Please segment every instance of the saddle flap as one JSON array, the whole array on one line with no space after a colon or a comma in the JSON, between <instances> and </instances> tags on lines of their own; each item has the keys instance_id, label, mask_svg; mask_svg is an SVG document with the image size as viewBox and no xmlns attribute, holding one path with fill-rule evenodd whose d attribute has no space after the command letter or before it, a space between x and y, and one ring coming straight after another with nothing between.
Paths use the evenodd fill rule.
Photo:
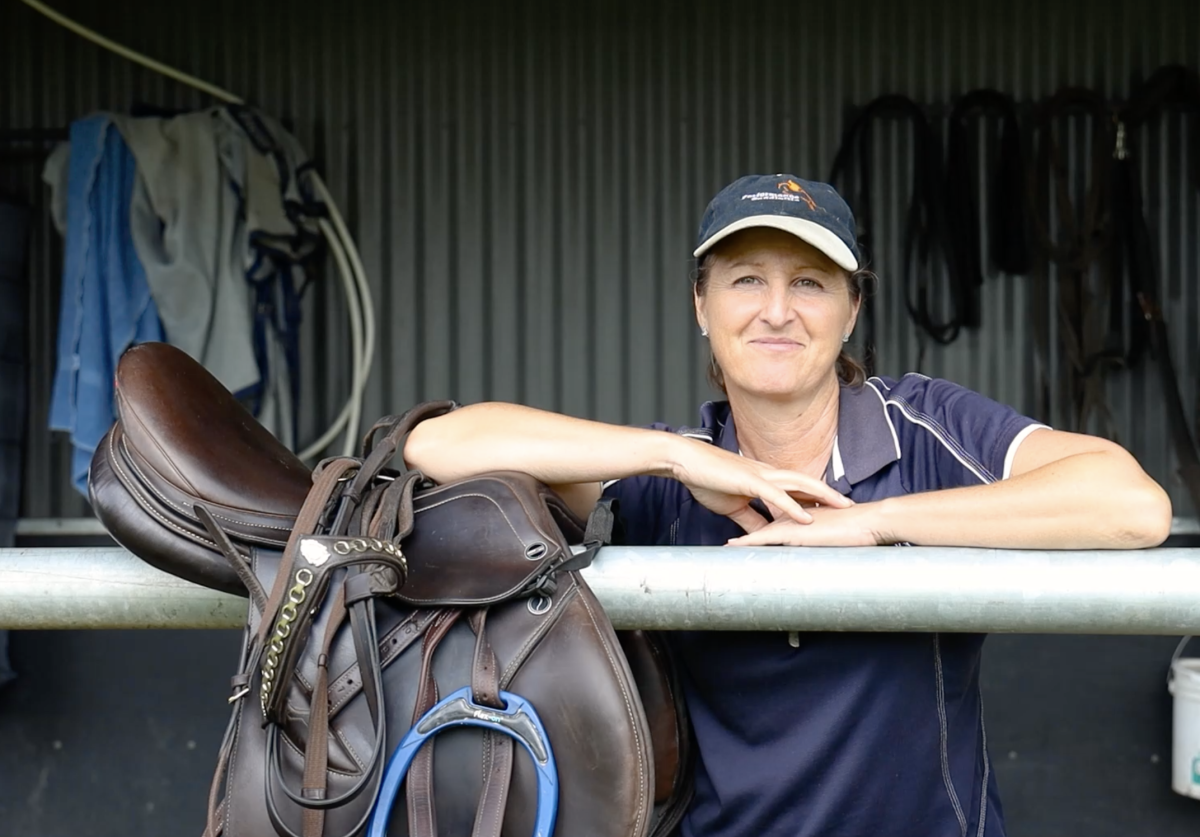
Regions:
<instances>
[{"instance_id":1,"label":"saddle flap","mask_svg":"<svg viewBox=\"0 0 1200 837\"><path fill-rule=\"evenodd\" d=\"M231 509L243 509L258 514L295 516L299 511L312 485L309 469L256 420L243 405L200 364L183 351L166 343L143 343L124 352L116 372L116 404L126 443L157 476L191 498Z\"/></svg>"},{"instance_id":2,"label":"saddle flap","mask_svg":"<svg viewBox=\"0 0 1200 837\"><path fill-rule=\"evenodd\" d=\"M401 546L408 563L408 580L395 594L398 599L415 607L480 606L537 592L538 582L571 555L557 524L547 508L551 490L527 475L514 472L496 472L425 490L414 495L415 528Z\"/></svg>"}]
</instances>

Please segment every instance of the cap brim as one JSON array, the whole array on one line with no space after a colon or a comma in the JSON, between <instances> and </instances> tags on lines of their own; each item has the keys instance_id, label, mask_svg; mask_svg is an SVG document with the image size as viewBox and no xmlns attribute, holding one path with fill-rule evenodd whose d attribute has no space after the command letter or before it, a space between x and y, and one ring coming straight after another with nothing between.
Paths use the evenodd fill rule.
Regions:
<instances>
[{"instance_id":1,"label":"cap brim","mask_svg":"<svg viewBox=\"0 0 1200 837\"><path fill-rule=\"evenodd\" d=\"M773 215L760 215L740 219L728 225L702 243L692 254L697 258L721 240L741 230L758 227L769 227L787 232L816 248L845 270L852 272L858 269L858 262L849 248L832 232L823 226L808 220L785 216Z\"/></svg>"}]
</instances>

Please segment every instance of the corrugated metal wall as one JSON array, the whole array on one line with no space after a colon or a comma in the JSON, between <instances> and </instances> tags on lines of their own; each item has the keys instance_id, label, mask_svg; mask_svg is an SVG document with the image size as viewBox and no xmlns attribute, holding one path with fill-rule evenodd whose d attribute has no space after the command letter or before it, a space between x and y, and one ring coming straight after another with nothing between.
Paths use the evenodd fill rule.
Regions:
<instances>
[{"instance_id":1,"label":"corrugated metal wall","mask_svg":"<svg viewBox=\"0 0 1200 837\"><path fill-rule=\"evenodd\" d=\"M856 0L836 4L671 2L398 4L274 2L175 5L136 0L115 7L63 0L58 7L119 41L221 85L285 119L322 168L362 251L380 315L380 346L363 416L399 410L422 398L507 399L618 422L689 421L709 391L704 381L705 351L689 309L688 254L705 201L723 184L748 170L825 177L849 112L883 92L902 92L928 106L938 128L956 95L990 85L1030 104L1066 83L1091 86L1115 98L1163 62L1195 62L1200 52L1200 3L982 2ZM126 109L136 102L187 108L206 103L200 95L104 52L11 1L0 8L0 128L59 127L97 108ZM1200 327L1200 209L1183 182L1185 130L1177 118L1143 141L1150 216L1161 252L1164 296L1187 406L1194 405ZM946 376L1031 412L1034 362L1028 318L1030 279L990 276L984 288L984 325L947 348L930 348L922 372ZM25 516L83 515L86 506L65 487L66 456L44 433L57 300L57 240L44 221L34 245L32 321L37 338ZM899 374L917 363L917 340L898 288L901 219L909 181L907 133L898 125L875 150L883 211L876 221L878 372ZM310 439L339 408L349 368L346 318L335 282L315 287L306 302L303 436ZM1122 373L1109 386L1124 441L1159 479L1170 481L1169 445L1154 381ZM36 162L0 156L0 186L42 201ZM1193 513L1174 485L1178 513ZM994 143L979 137L977 147L985 159Z\"/></svg>"}]
</instances>

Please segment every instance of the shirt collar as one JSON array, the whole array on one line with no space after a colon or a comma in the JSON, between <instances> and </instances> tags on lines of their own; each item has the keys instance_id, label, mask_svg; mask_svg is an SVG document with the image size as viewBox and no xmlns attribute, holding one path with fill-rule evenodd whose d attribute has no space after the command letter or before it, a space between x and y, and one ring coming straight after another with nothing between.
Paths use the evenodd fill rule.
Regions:
<instances>
[{"instance_id":1,"label":"shirt collar","mask_svg":"<svg viewBox=\"0 0 1200 837\"><path fill-rule=\"evenodd\" d=\"M841 386L839 405L838 434L835 440L834 457L840 460L844 478L851 486L870 477L902 457L896 431L889 417L883 396L875 386L869 382L859 387Z\"/></svg>"},{"instance_id":2,"label":"shirt collar","mask_svg":"<svg viewBox=\"0 0 1200 837\"><path fill-rule=\"evenodd\" d=\"M843 385L840 389L838 431L826 477L827 482L845 493L854 485L872 476L901 457L897 434L888 416L883 396L871 383L856 387ZM733 417L727 401L705 403L701 409L703 427L712 429L720 447L731 452L740 453Z\"/></svg>"}]
</instances>

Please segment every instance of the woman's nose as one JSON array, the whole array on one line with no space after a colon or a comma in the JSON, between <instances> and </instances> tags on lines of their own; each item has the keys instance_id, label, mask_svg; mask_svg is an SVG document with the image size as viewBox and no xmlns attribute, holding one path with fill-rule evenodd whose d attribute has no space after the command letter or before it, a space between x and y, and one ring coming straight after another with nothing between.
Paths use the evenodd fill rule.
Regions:
<instances>
[{"instance_id":1,"label":"woman's nose","mask_svg":"<svg viewBox=\"0 0 1200 837\"><path fill-rule=\"evenodd\" d=\"M782 326L789 320L793 312L790 303L790 297L786 286L772 285L768 287L761 315L764 320L774 327Z\"/></svg>"}]
</instances>

